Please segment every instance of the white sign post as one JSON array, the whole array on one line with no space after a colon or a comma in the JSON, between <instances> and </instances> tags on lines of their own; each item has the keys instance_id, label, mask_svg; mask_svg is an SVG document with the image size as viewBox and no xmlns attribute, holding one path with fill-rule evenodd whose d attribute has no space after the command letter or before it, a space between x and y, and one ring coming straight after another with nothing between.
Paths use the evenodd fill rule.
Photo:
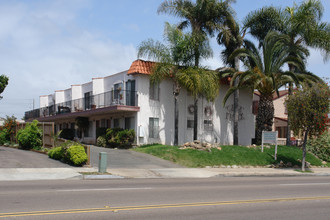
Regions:
<instances>
[{"instance_id":1,"label":"white sign post","mask_svg":"<svg viewBox=\"0 0 330 220\"><path fill-rule=\"evenodd\" d=\"M277 157L277 141L278 131L262 131L262 153L263 151L263 144L266 143L275 144L275 155L274 157L276 161Z\"/></svg>"}]
</instances>

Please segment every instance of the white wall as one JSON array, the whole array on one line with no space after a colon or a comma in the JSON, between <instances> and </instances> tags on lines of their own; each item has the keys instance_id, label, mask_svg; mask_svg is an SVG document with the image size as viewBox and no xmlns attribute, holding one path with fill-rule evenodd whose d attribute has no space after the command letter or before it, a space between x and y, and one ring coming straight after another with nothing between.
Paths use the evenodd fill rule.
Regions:
<instances>
[{"instance_id":1,"label":"white wall","mask_svg":"<svg viewBox=\"0 0 330 220\"><path fill-rule=\"evenodd\" d=\"M149 100L149 77L144 75L137 75L138 104L140 108L137 118L137 126L143 128L145 134L143 138L139 138L140 144L152 143L173 144L174 138L174 110L173 83L169 80L162 81L160 85L160 97L159 101ZM226 85L222 85L218 97L213 104L204 99L199 97L198 106L198 139L202 141L214 143L215 142L222 144L233 144L233 126L231 106L233 102L233 98L229 98L224 108L222 102L224 96L228 88ZM241 91L239 100L241 116L239 122L239 145L251 145L251 140L254 136L254 117L252 113L252 95L247 91ZM182 88L178 97L179 119L179 145L193 140L193 128L187 128L187 118L193 119L193 114L188 113L188 106L194 104L194 99ZM155 139L149 138L149 117L159 118L159 126L160 128L159 139ZM213 130L204 130L204 120L211 120L213 123ZM205 115L205 107L210 107L212 111L212 115Z\"/></svg>"},{"instance_id":2,"label":"white wall","mask_svg":"<svg viewBox=\"0 0 330 220\"><path fill-rule=\"evenodd\" d=\"M64 97L64 90L59 90L55 91L55 104L61 103L64 102L65 98Z\"/></svg>"},{"instance_id":3,"label":"white wall","mask_svg":"<svg viewBox=\"0 0 330 220\"><path fill-rule=\"evenodd\" d=\"M42 108L48 106L48 102L49 104L48 99L48 95L44 95L39 97L40 108Z\"/></svg>"},{"instance_id":4,"label":"white wall","mask_svg":"<svg viewBox=\"0 0 330 220\"><path fill-rule=\"evenodd\" d=\"M71 101L72 99L72 89L70 88L65 90L64 91L64 102Z\"/></svg>"},{"instance_id":5,"label":"white wall","mask_svg":"<svg viewBox=\"0 0 330 220\"><path fill-rule=\"evenodd\" d=\"M99 94L104 93L104 78L93 78L92 81L93 92L94 96L95 94Z\"/></svg>"},{"instance_id":6,"label":"white wall","mask_svg":"<svg viewBox=\"0 0 330 220\"><path fill-rule=\"evenodd\" d=\"M72 94L72 100L79 99L83 97L82 94L82 86L80 85L73 85L71 86Z\"/></svg>"},{"instance_id":7,"label":"white wall","mask_svg":"<svg viewBox=\"0 0 330 220\"><path fill-rule=\"evenodd\" d=\"M81 87L82 97L84 97L84 94L88 92L92 92L93 90L93 86L92 82L87 82L89 83L82 84Z\"/></svg>"}]
</instances>

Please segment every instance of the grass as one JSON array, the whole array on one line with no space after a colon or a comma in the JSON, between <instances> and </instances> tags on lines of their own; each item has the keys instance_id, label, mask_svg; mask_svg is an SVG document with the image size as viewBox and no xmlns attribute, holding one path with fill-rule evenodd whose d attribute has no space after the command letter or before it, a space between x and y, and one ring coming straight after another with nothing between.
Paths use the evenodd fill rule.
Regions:
<instances>
[{"instance_id":1,"label":"grass","mask_svg":"<svg viewBox=\"0 0 330 220\"><path fill-rule=\"evenodd\" d=\"M227 165L250 166L264 166L278 163L283 160L284 164L289 162L293 165L301 166L301 162L298 161L302 159L302 151L298 147L278 146L278 153L276 162L274 159L274 155L275 147L265 148L263 154L261 151L261 147L253 148L249 148L242 146L221 146L223 150L214 149L210 152L189 149L181 150L176 146L169 146L157 144L152 145L146 145L134 149L135 151L150 154L166 160L168 160L186 167L199 167L212 166ZM322 165L321 161L311 154L307 153L306 160L314 166L320 166Z\"/></svg>"}]
</instances>

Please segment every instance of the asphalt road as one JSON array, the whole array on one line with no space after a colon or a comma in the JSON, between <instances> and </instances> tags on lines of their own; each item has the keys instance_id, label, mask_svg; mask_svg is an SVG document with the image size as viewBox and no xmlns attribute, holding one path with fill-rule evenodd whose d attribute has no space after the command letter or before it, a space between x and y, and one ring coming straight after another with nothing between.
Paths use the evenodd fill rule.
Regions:
<instances>
[{"instance_id":1,"label":"asphalt road","mask_svg":"<svg viewBox=\"0 0 330 220\"><path fill-rule=\"evenodd\" d=\"M62 168L71 167L68 165L63 163L49 158L47 155L34 152L30 151L16 149L14 148L4 147L0 146L0 168Z\"/></svg>"},{"instance_id":2,"label":"asphalt road","mask_svg":"<svg viewBox=\"0 0 330 220\"><path fill-rule=\"evenodd\" d=\"M169 219L296 219L329 219L330 213L330 176L317 177L250 177L194 179L121 179L90 181L38 181L0 182L0 218L31 219Z\"/></svg>"},{"instance_id":3,"label":"asphalt road","mask_svg":"<svg viewBox=\"0 0 330 220\"><path fill-rule=\"evenodd\" d=\"M107 164L108 168L115 168L113 169L124 168L148 169L167 168L182 168L182 166L173 163L150 155L137 152L129 150L114 149L91 146L90 150L91 152L91 165L94 167L98 167L99 157L100 152L107 152Z\"/></svg>"}]
</instances>

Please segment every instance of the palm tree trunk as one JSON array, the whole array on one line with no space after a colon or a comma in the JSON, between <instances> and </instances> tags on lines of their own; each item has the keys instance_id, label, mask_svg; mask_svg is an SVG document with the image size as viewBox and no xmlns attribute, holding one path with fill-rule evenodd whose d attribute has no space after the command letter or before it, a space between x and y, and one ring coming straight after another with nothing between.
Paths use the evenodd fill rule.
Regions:
<instances>
[{"instance_id":1,"label":"palm tree trunk","mask_svg":"<svg viewBox=\"0 0 330 220\"><path fill-rule=\"evenodd\" d=\"M306 149L307 139L309 131L309 128L307 128L307 130L305 132L303 146L303 155L302 162L302 166L301 170L304 171L305 171L305 163L306 153Z\"/></svg>"},{"instance_id":2,"label":"palm tree trunk","mask_svg":"<svg viewBox=\"0 0 330 220\"><path fill-rule=\"evenodd\" d=\"M258 115L257 113L256 124L256 142L259 146L261 144L262 132L263 130L267 131L271 131L272 129L274 113L274 107L272 98L272 94L268 95L263 95L261 94L259 102Z\"/></svg>"},{"instance_id":3,"label":"palm tree trunk","mask_svg":"<svg viewBox=\"0 0 330 220\"><path fill-rule=\"evenodd\" d=\"M291 143L290 144L291 136L291 131L289 123L289 112L287 112L287 127L286 140L286 144L288 147ZM289 95L293 94L292 93L292 83L289 83L288 94ZM288 67L289 65L289 70L290 72L294 72L295 71L295 67L294 66L289 64Z\"/></svg>"},{"instance_id":4,"label":"palm tree trunk","mask_svg":"<svg viewBox=\"0 0 330 220\"><path fill-rule=\"evenodd\" d=\"M178 103L177 99L178 97L176 94L174 97L174 111L175 115L174 128L174 145L177 146L178 144L178 122L179 114L178 107Z\"/></svg>"},{"instance_id":5,"label":"palm tree trunk","mask_svg":"<svg viewBox=\"0 0 330 220\"><path fill-rule=\"evenodd\" d=\"M195 98L194 103L194 125L193 136L193 140L197 140L198 139L197 135L198 129L197 130L198 120L198 98Z\"/></svg>"},{"instance_id":6,"label":"palm tree trunk","mask_svg":"<svg viewBox=\"0 0 330 220\"><path fill-rule=\"evenodd\" d=\"M233 139L233 143L234 145L238 145L238 103L239 91L237 90L235 90L234 95L234 101L233 105L234 115L234 122ZM235 70L238 71L239 71L239 60L237 56L235 59ZM234 83L234 86L237 86L239 80L237 77Z\"/></svg>"},{"instance_id":7,"label":"palm tree trunk","mask_svg":"<svg viewBox=\"0 0 330 220\"><path fill-rule=\"evenodd\" d=\"M286 140L286 144L287 146L291 145L290 139L291 141L291 134L289 118L289 112L287 112L287 127ZM292 93L292 85L293 84L289 83L288 93L289 97Z\"/></svg>"}]
</instances>

